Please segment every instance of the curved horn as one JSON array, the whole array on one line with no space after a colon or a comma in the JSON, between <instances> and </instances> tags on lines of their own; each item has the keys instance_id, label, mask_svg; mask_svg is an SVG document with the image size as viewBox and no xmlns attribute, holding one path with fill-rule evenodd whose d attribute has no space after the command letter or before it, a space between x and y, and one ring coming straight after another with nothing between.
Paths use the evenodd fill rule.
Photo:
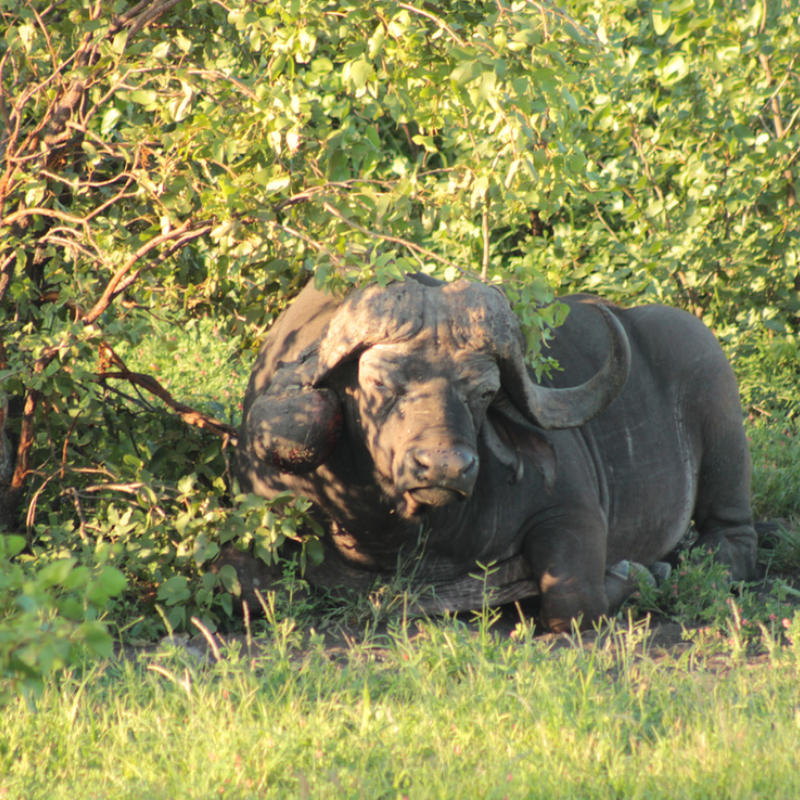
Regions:
<instances>
[{"instance_id":1,"label":"curved horn","mask_svg":"<svg viewBox=\"0 0 800 800\"><path fill-rule=\"evenodd\" d=\"M601 305L595 306L601 314L609 333L609 352L603 367L587 382L578 386L560 389L541 386L533 381L526 366L524 339L518 322L502 292L494 287L460 282L451 285L450 291L462 294L456 303L466 314L467 328L463 330L462 337L471 336L477 347L488 347L497 357L503 388L519 409L533 423L544 429L561 429L581 426L602 412L618 395L626 383L630 367L631 356L628 338L620 322L608 309Z\"/></svg>"},{"instance_id":2,"label":"curved horn","mask_svg":"<svg viewBox=\"0 0 800 800\"><path fill-rule=\"evenodd\" d=\"M332 318L319 346L317 367L312 384L317 387L336 366L375 344L409 340L427 324L446 324L458 347L491 353L497 358L502 384L508 395L519 409L531 422L544 429L579 427L601 413L618 395L627 381L631 358L629 342L622 325L608 309L598 305L609 333L609 353L605 363L598 373L585 383L575 387L560 389L541 386L532 380L525 363L524 336L505 296L498 288L463 280L435 287L424 285L413 279L383 287L372 285L347 297ZM435 294L448 301L430 300Z\"/></svg>"},{"instance_id":3,"label":"curved horn","mask_svg":"<svg viewBox=\"0 0 800 800\"><path fill-rule=\"evenodd\" d=\"M626 334L621 324L614 314L602 305L596 305L597 310L601 313L609 334L609 352L603 367L588 381L578 386L566 388L546 388L527 380L523 389L527 406L536 418L540 426L546 429L556 429L578 427L593 419L612 403L624 387L628 377L631 359L630 345Z\"/></svg>"}]
</instances>

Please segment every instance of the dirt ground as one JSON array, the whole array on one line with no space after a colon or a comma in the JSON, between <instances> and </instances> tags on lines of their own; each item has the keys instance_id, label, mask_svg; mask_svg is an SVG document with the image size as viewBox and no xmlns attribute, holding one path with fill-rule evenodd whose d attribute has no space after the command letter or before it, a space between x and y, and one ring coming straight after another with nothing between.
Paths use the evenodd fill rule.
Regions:
<instances>
[{"instance_id":1,"label":"dirt ground","mask_svg":"<svg viewBox=\"0 0 800 800\"><path fill-rule=\"evenodd\" d=\"M204 631L191 635L184 633L162 639L160 643L140 646L126 644L116 649L118 658L150 660L174 647L198 663L229 657L235 652L241 657L256 656L265 640L256 636L251 640L243 633L211 633ZM517 639L525 626L533 626L534 640L551 647L553 652L569 648L585 648L608 640L608 628L582 633L578 636L537 631L533 621L536 615L536 597L523 602L501 607L490 631L501 639ZM379 660L387 656L390 643L390 633L386 622L374 627L365 635L365 626L338 621L319 624L314 630L323 637L325 654L334 662L345 662L368 641L370 655ZM693 647L693 633L704 626L700 622L681 624L668 618L651 617L648 634L637 648L638 652L657 659L677 658ZM796 591L786 599L793 606L800 608L800 570L794 573L767 576L752 588L766 601L776 577ZM779 527L789 527L788 521L781 520L757 525L761 546L769 551L771 538ZM472 612L456 615L468 633L477 636L481 627ZM409 619L405 633L411 639L424 635L425 625L416 619ZM296 658L301 659L310 648L310 644L296 651ZM757 663L767 656L753 654L747 658ZM720 668L729 660L721 654ZM617 621L617 630L625 624ZM395 620L393 634L398 633Z\"/></svg>"},{"instance_id":2,"label":"dirt ground","mask_svg":"<svg viewBox=\"0 0 800 800\"><path fill-rule=\"evenodd\" d=\"M190 636L184 633L175 635L172 639L165 637L157 644L142 646L126 645L118 649L117 656L128 659L149 661L175 647L190 660L199 663L233 657L243 658L257 657L266 640L257 636L248 641L246 634L200 633ZM363 628L339 623L329 629L317 632L323 637L325 654L332 662L345 663L357 652L363 653L366 642L371 657L380 661L388 656L390 644L390 633L385 623L370 631L367 639ZM699 626L685 626L668 619L651 619L648 635L636 649L638 653L655 659L676 658L695 646L687 634ZM577 636L572 634L534 633L534 641L550 647L552 652L570 648L586 648L605 643L609 638L609 628L584 632ZM491 632L502 640L517 638L520 634L520 615L514 606L503 607L499 617L491 627ZM410 640L424 635L428 622L409 620L406 632ZM466 631L477 638L480 625L466 613L458 616ZM293 658L301 660L312 647L308 645L295 651ZM627 627L618 621L616 629Z\"/></svg>"}]
</instances>

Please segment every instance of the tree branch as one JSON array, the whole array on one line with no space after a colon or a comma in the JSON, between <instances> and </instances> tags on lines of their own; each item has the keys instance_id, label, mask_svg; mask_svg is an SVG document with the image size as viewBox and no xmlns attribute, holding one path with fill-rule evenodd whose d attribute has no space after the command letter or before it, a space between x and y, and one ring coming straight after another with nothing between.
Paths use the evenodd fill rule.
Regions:
<instances>
[{"instance_id":1,"label":"tree branch","mask_svg":"<svg viewBox=\"0 0 800 800\"><path fill-rule=\"evenodd\" d=\"M120 24L117 30L123 27L129 27L129 38L134 36L147 25L161 15L178 4L181 0L165 0L157 1L154 7L147 9L146 6L150 5L153 0L143 0L119 18Z\"/></svg>"},{"instance_id":2,"label":"tree branch","mask_svg":"<svg viewBox=\"0 0 800 800\"><path fill-rule=\"evenodd\" d=\"M3 220L3 225L11 225L19 220L29 216L44 216L58 219L67 222L86 225L86 219L74 216L54 209L38 207L32 208L25 208L12 213Z\"/></svg>"},{"instance_id":3,"label":"tree branch","mask_svg":"<svg viewBox=\"0 0 800 800\"><path fill-rule=\"evenodd\" d=\"M454 30L441 19L435 15L429 12L409 4L400 2L398 6L410 12L427 18L431 20L451 37L453 41L462 47L466 47L467 43L456 34Z\"/></svg>"},{"instance_id":4,"label":"tree branch","mask_svg":"<svg viewBox=\"0 0 800 800\"><path fill-rule=\"evenodd\" d=\"M783 124L779 94L786 81L794 63L793 58L785 77L773 92L768 102L772 111L775 138L779 141L784 139L787 132ZM787 183L787 207L793 207L796 202L793 174L791 168L787 166L783 173ZM758 57L761 64L764 69L767 82L771 85L774 81L768 57L761 52Z\"/></svg>"},{"instance_id":5,"label":"tree branch","mask_svg":"<svg viewBox=\"0 0 800 800\"><path fill-rule=\"evenodd\" d=\"M125 370L117 372L103 372L96 376L98 382L103 383L107 380L112 379L126 380L143 388L160 399L180 416L187 424L200 428L220 437L228 439L235 446L238 440L238 430L233 426L200 412L181 402L174 399L168 390L163 387L158 380L150 376Z\"/></svg>"},{"instance_id":6,"label":"tree branch","mask_svg":"<svg viewBox=\"0 0 800 800\"><path fill-rule=\"evenodd\" d=\"M489 196L487 191L482 216L483 257L481 277L481 281L485 283L488 277L488 272L490 256L489 217Z\"/></svg>"},{"instance_id":7,"label":"tree branch","mask_svg":"<svg viewBox=\"0 0 800 800\"><path fill-rule=\"evenodd\" d=\"M160 245L170 241L174 242L165 253L160 254L153 262L152 267L163 261L187 243L211 231L213 226L209 223L191 231L192 222L191 218L178 228L165 234L153 238L139 248L115 273L107 285L101 297L94 306L83 318L84 324L92 324L106 310L114 298L134 282L141 273L141 269L126 278L127 274L138 261Z\"/></svg>"},{"instance_id":8,"label":"tree branch","mask_svg":"<svg viewBox=\"0 0 800 800\"><path fill-rule=\"evenodd\" d=\"M11 491L17 491L23 489L29 471L31 450L34 438L34 416L40 393L34 389L29 389L25 399L16 463L10 484Z\"/></svg>"},{"instance_id":9,"label":"tree branch","mask_svg":"<svg viewBox=\"0 0 800 800\"><path fill-rule=\"evenodd\" d=\"M0 304L3 301L13 278L16 263L17 255L15 251L11 251L2 262L0 266Z\"/></svg>"}]
</instances>

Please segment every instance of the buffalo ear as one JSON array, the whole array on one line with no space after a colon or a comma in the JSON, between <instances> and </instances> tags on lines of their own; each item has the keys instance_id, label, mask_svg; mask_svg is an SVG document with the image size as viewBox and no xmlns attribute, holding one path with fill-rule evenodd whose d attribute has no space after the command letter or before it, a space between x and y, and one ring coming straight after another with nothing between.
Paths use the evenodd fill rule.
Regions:
<instances>
[{"instance_id":1,"label":"buffalo ear","mask_svg":"<svg viewBox=\"0 0 800 800\"><path fill-rule=\"evenodd\" d=\"M550 492L555 482L557 473L557 457L555 449L544 432L529 422L501 392L489 408L484 425L488 445L498 459L512 470L512 477L509 483L517 483L522 479L524 472L523 456L529 457L534 463L544 479L546 492Z\"/></svg>"},{"instance_id":2,"label":"buffalo ear","mask_svg":"<svg viewBox=\"0 0 800 800\"><path fill-rule=\"evenodd\" d=\"M244 426L247 445L257 460L283 472L300 473L315 469L327 460L337 440L342 421L341 405L334 391L326 388L313 388L310 382L316 369L316 359L313 355L299 361L280 365L267 391L254 401L248 412Z\"/></svg>"},{"instance_id":3,"label":"buffalo ear","mask_svg":"<svg viewBox=\"0 0 800 800\"><path fill-rule=\"evenodd\" d=\"M338 436L342 420L341 408L335 393L329 389L306 389L274 395L270 393L260 396L251 407L247 421L250 444L253 452L259 460L283 472L300 473L314 469L324 463L330 455Z\"/></svg>"}]
</instances>

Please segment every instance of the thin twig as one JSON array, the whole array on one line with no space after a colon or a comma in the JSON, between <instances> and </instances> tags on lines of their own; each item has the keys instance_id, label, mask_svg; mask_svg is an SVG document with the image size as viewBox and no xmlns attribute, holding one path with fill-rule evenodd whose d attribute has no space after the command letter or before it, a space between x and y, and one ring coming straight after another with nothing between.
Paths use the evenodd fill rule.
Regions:
<instances>
[{"instance_id":1,"label":"thin twig","mask_svg":"<svg viewBox=\"0 0 800 800\"><path fill-rule=\"evenodd\" d=\"M616 234L605 219L600 211L597 203L595 203L593 207L597 217L608 231L614 240L619 244L620 241Z\"/></svg>"},{"instance_id":2,"label":"thin twig","mask_svg":"<svg viewBox=\"0 0 800 800\"><path fill-rule=\"evenodd\" d=\"M487 191L482 216L483 257L481 277L481 281L485 283L487 281L490 255L489 226L489 206L490 202L488 193Z\"/></svg>"},{"instance_id":3,"label":"thin twig","mask_svg":"<svg viewBox=\"0 0 800 800\"><path fill-rule=\"evenodd\" d=\"M139 277L140 269L126 279L127 274L138 261L160 245L170 241L174 243L168 252L155 259L154 265L158 264L179 247L211 231L213 227L210 223L191 231L192 220L188 219L182 226L167 233L153 238L140 247L117 271L112 277L99 300L83 319L84 324L92 324L104 312L114 298Z\"/></svg>"},{"instance_id":4,"label":"thin twig","mask_svg":"<svg viewBox=\"0 0 800 800\"><path fill-rule=\"evenodd\" d=\"M577 32L593 43L596 48L602 49L604 46L602 42L594 32L571 17L559 9L541 0L525 0L528 4L537 8L543 15L545 30L545 39L549 38L547 31L546 14L550 14L573 26Z\"/></svg>"},{"instance_id":5,"label":"thin twig","mask_svg":"<svg viewBox=\"0 0 800 800\"><path fill-rule=\"evenodd\" d=\"M427 18L431 20L450 36L459 46L466 47L467 43L457 35L453 29L439 17L427 11L405 3L399 2L398 6L410 12Z\"/></svg>"},{"instance_id":6,"label":"thin twig","mask_svg":"<svg viewBox=\"0 0 800 800\"><path fill-rule=\"evenodd\" d=\"M16 466L12 477L10 486L12 490L22 489L29 473L31 449L34 441L34 417L40 394L38 390L31 388L27 393L25 400L19 442L17 450Z\"/></svg>"},{"instance_id":7,"label":"thin twig","mask_svg":"<svg viewBox=\"0 0 800 800\"><path fill-rule=\"evenodd\" d=\"M326 202L321 205L330 213L352 228L371 237L378 238L398 244L418 253L422 254L448 267L452 267L466 276L472 273L454 264L436 253L413 242L402 238L393 236L377 231L371 231L348 219L337 209Z\"/></svg>"},{"instance_id":8,"label":"thin twig","mask_svg":"<svg viewBox=\"0 0 800 800\"><path fill-rule=\"evenodd\" d=\"M641 142L638 129L634 126L633 131L632 140L642 162L646 177L658 196L661 202L665 228L668 233L672 232L665 201L664 196L657 182L655 181L651 172L649 163L645 155Z\"/></svg>"},{"instance_id":9,"label":"thin twig","mask_svg":"<svg viewBox=\"0 0 800 800\"><path fill-rule=\"evenodd\" d=\"M80 499L77 489L75 487L71 487L71 491L76 510L80 521L80 525L78 533L83 544L88 545L89 541L85 532L87 523L81 506Z\"/></svg>"},{"instance_id":10,"label":"thin twig","mask_svg":"<svg viewBox=\"0 0 800 800\"><path fill-rule=\"evenodd\" d=\"M102 484L85 487L81 489L81 493L93 493L107 490L120 491L125 493L138 495L138 490L147 485L143 482L132 482L130 483L114 483Z\"/></svg>"},{"instance_id":11,"label":"thin twig","mask_svg":"<svg viewBox=\"0 0 800 800\"><path fill-rule=\"evenodd\" d=\"M77 224L85 224L85 219L81 217L76 217L72 215L49 208L34 207L19 210L11 214L3 220L3 225L11 225L15 222L28 216L44 216L59 219L66 222L71 222Z\"/></svg>"},{"instance_id":12,"label":"thin twig","mask_svg":"<svg viewBox=\"0 0 800 800\"><path fill-rule=\"evenodd\" d=\"M256 101L258 95L241 81L234 77L226 74L218 70L189 69L187 74L200 76L205 78L209 78L213 81L218 81L223 80L231 83L249 98Z\"/></svg>"}]
</instances>

